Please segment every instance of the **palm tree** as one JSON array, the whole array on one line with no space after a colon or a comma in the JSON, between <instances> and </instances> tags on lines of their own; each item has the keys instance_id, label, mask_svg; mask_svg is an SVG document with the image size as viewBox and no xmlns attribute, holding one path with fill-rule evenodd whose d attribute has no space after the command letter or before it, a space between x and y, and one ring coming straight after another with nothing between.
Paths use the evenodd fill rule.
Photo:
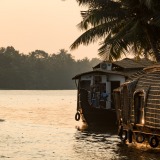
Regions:
<instances>
[{"instance_id":1,"label":"palm tree","mask_svg":"<svg viewBox=\"0 0 160 160\"><path fill-rule=\"evenodd\" d=\"M149 0L76 0L81 5L88 5L88 10L81 13L83 17L83 21L79 24L79 28L86 31L71 45L71 49L75 49L81 44L87 45L92 42L97 41L97 39L102 39L102 42L100 43L99 54L104 55L109 54L109 59L116 59L120 58L122 54L126 54L132 46L136 52L143 51L145 55L146 53L154 55L157 61L160 61L160 2L157 0L153 0L155 1Z\"/></svg>"}]
</instances>

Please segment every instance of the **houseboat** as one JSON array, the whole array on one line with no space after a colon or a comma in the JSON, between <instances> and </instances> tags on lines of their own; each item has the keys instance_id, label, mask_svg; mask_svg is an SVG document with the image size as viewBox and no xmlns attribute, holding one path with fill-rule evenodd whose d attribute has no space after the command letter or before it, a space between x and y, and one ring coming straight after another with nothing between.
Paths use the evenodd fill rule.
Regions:
<instances>
[{"instance_id":1,"label":"houseboat","mask_svg":"<svg viewBox=\"0 0 160 160\"><path fill-rule=\"evenodd\" d=\"M72 79L76 81L77 91L77 111L75 115L75 120L79 121L81 117L82 121L87 123L88 125L97 124L108 126L116 126L117 120L114 103L113 102L113 90L119 87L125 82L129 75L130 75L138 71L141 72L145 65L141 63L135 62L137 61L130 59L126 58L122 60L114 62L104 61L95 66L92 71L86 72L77 75Z\"/></svg>"},{"instance_id":2,"label":"houseboat","mask_svg":"<svg viewBox=\"0 0 160 160\"><path fill-rule=\"evenodd\" d=\"M122 140L125 141L127 140L131 144L133 140L139 143L144 143L142 142L148 143L152 148L158 147L160 139L160 64L158 65L153 65L144 69L142 74L136 74L130 78L127 82L122 85L117 89L114 90L114 97L115 105L119 127L119 135Z\"/></svg>"}]
</instances>

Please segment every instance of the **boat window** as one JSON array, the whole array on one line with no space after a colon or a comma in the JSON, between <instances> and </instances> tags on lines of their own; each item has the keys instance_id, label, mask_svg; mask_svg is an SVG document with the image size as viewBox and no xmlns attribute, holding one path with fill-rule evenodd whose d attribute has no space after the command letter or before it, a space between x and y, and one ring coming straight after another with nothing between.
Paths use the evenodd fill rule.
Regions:
<instances>
[{"instance_id":1,"label":"boat window","mask_svg":"<svg viewBox=\"0 0 160 160\"><path fill-rule=\"evenodd\" d=\"M82 88L89 90L90 90L90 86L91 82L90 80L81 80L79 84L79 87Z\"/></svg>"},{"instance_id":2,"label":"boat window","mask_svg":"<svg viewBox=\"0 0 160 160\"><path fill-rule=\"evenodd\" d=\"M134 94L134 107L135 121L136 124L143 124L144 122L144 92L140 91L142 92L138 92Z\"/></svg>"},{"instance_id":3,"label":"boat window","mask_svg":"<svg viewBox=\"0 0 160 160\"><path fill-rule=\"evenodd\" d=\"M103 82L102 81L102 77L100 76L95 76L95 84Z\"/></svg>"}]
</instances>

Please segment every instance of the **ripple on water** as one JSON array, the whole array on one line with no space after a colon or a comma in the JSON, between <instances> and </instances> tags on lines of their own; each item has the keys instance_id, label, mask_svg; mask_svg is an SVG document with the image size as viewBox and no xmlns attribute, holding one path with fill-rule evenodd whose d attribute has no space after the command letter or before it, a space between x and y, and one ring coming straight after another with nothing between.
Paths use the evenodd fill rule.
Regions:
<instances>
[{"instance_id":1,"label":"ripple on water","mask_svg":"<svg viewBox=\"0 0 160 160\"><path fill-rule=\"evenodd\" d=\"M80 122L75 122L74 118L76 107L76 91L1 91L0 92L1 103L0 122L5 122L0 124L0 159L4 160L8 159L15 160L83 160L159 160L160 148L151 149L149 145L137 145L136 143L130 144L122 144L117 135L117 129L96 127L87 127L87 125Z\"/></svg>"}]
</instances>

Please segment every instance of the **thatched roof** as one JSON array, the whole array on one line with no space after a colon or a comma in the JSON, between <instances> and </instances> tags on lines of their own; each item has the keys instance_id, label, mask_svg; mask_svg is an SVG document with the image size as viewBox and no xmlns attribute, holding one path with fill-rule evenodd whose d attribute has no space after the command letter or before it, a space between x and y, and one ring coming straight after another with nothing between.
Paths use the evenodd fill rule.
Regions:
<instances>
[{"instance_id":1,"label":"thatched roof","mask_svg":"<svg viewBox=\"0 0 160 160\"><path fill-rule=\"evenodd\" d=\"M154 64L154 62L147 59L141 59L137 60L126 58L124 59L123 59L119 61L113 62L107 61L103 61L100 63L93 67L93 71L87 72L82 73L77 75L72 78L73 79L77 79L84 75L91 74L91 73L102 74L113 74L122 75L126 77L130 77L130 76L135 74L136 72L141 71L147 66L149 66L153 64ZM102 70L100 67L102 63L112 63L112 68L111 72L110 70Z\"/></svg>"},{"instance_id":2,"label":"thatched roof","mask_svg":"<svg viewBox=\"0 0 160 160\"><path fill-rule=\"evenodd\" d=\"M144 66L145 67L151 66L152 65L156 63L156 62L150 60L145 58L141 59L135 61L137 62Z\"/></svg>"},{"instance_id":3,"label":"thatched roof","mask_svg":"<svg viewBox=\"0 0 160 160\"><path fill-rule=\"evenodd\" d=\"M142 69L146 67L154 64L154 62L147 59L140 59L138 60L126 58L124 59L123 59L119 61L113 62L113 64L122 68L127 69Z\"/></svg>"},{"instance_id":4,"label":"thatched roof","mask_svg":"<svg viewBox=\"0 0 160 160\"><path fill-rule=\"evenodd\" d=\"M135 59L125 58L124 59L117 61L113 62L109 61L103 61L95 66L94 65L93 69L98 68L100 68L100 64L103 63L112 63L113 67L115 67L113 66L119 67L123 69L142 69L146 67L154 64L154 62L150 60L145 58L136 60Z\"/></svg>"},{"instance_id":5,"label":"thatched roof","mask_svg":"<svg viewBox=\"0 0 160 160\"><path fill-rule=\"evenodd\" d=\"M154 65L144 68L144 71L147 72L151 72L160 71L160 63L156 63L158 64Z\"/></svg>"}]
</instances>

